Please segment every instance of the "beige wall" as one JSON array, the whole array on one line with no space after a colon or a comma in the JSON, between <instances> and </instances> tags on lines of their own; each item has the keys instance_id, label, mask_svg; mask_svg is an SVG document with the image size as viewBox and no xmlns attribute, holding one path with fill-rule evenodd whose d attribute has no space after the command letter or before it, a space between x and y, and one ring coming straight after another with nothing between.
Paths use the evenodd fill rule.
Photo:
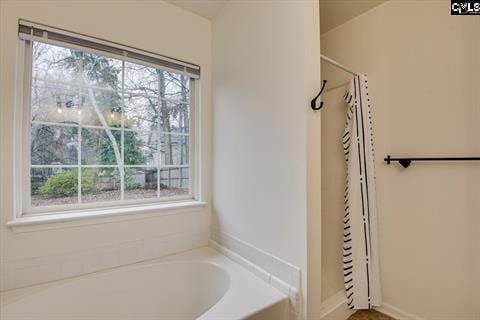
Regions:
<instances>
[{"instance_id":1,"label":"beige wall","mask_svg":"<svg viewBox=\"0 0 480 320\"><path fill-rule=\"evenodd\" d=\"M322 171L322 280L322 302L335 294L339 291L344 289L343 280L343 258L341 249L343 245L343 220L344 200L343 195L345 187L346 167L343 152L343 148L339 138L343 136L343 132L345 123L345 106L343 98L345 91L345 87L329 90L323 95L323 99L325 108L322 111L322 159L321 163ZM329 79L328 67L322 68L322 79Z\"/></svg>"},{"instance_id":2,"label":"beige wall","mask_svg":"<svg viewBox=\"0 0 480 320\"><path fill-rule=\"evenodd\" d=\"M208 228L210 223L210 208L182 211L180 215L160 215L137 220L111 219L103 219L91 225L78 227L60 228L34 232L16 233L4 225L13 217L12 173L13 169L13 139L14 89L18 19L21 18L102 38L199 64L202 68L201 89L201 106L203 110L203 122L205 129L203 137L204 155L203 161L204 191L205 200L209 201L211 197L209 157L210 152L211 56L211 22L175 6L158 1L117 1L114 5L109 1L1 1L0 36L1 40L0 107L1 122L0 129L1 156L0 177L1 188L0 227L0 243L2 267L2 279L7 281L4 267L9 261L28 258L62 255L143 239L181 232L188 232L200 227Z\"/></svg>"},{"instance_id":3,"label":"beige wall","mask_svg":"<svg viewBox=\"0 0 480 320\"><path fill-rule=\"evenodd\" d=\"M368 75L372 100L376 154L380 258L382 281L385 302L415 315L430 319L480 319L480 166L475 163L413 164L407 171L396 165L387 166L382 160L387 154L480 155L480 77L480 36L480 19L476 17L450 17L449 1L390 1L324 34L321 39L323 53L355 69ZM341 218L343 214L339 182L343 181L345 174L344 160L340 147L340 134L343 129L345 106L341 101L342 89L330 91L325 97L325 110L322 115L323 189L324 206L323 211L323 266L324 274L323 291L330 295L343 288L341 273ZM323 78L339 84L345 79L338 79L341 71L324 68Z\"/></svg>"},{"instance_id":4,"label":"beige wall","mask_svg":"<svg viewBox=\"0 0 480 320\"><path fill-rule=\"evenodd\" d=\"M214 120L214 192L213 227L301 268L304 294L306 294L307 248L307 207L315 211L315 203L307 201L307 191L316 188L313 184L307 186L307 158L316 156L309 153L307 145L310 141L308 130L312 130L319 137L319 117L312 118L312 124L307 120L314 116L309 108L309 98L317 91L319 80L319 32L318 3L314 1L258 1L253 7L250 2L230 1L213 21L213 58Z\"/></svg>"},{"instance_id":5,"label":"beige wall","mask_svg":"<svg viewBox=\"0 0 480 320\"><path fill-rule=\"evenodd\" d=\"M322 285L322 225L322 205L321 152L321 112L317 111L311 109L309 103L307 103L307 185L307 272L304 276L307 282L307 319L318 319L321 312ZM319 5L314 7L315 12L311 12L317 20L317 24L312 32L313 40L307 42L305 64L306 73L313 83L307 87L311 89L309 93L309 100L317 94L320 86L320 58L319 54L321 45L319 40L320 36L319 20L320 10Z\"/></svg>"}]
</instances>

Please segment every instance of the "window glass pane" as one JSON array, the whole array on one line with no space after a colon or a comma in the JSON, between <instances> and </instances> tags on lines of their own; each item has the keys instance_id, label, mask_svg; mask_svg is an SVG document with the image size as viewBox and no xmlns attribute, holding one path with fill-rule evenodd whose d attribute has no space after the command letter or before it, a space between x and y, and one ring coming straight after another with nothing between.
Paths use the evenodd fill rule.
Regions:
<instances>
[{"instance_id":1,"label":"window glass pane","mask_svg":"<svg viewBox=\"0 0 480 320\"><path fill-rule=\"evenodd\" d=\"M166 168L160 170L160 197L167 197L187 195L189 194L189 168Z\"/></svg>"},{"instance_id":2,"label":"window glass pane","mask_svg":"<svg viewBox=\"0 0 480 320\"><path fill-rule=\"evenodd\" d=\"M82 128L81 137L81 161L83 165L116 165L121 163L121 130L105 129L98 129Z\"/></svg>"},{"instance_id":3,"label":"window glass pane","mask_svg":"<svg viewBox=\"0 0 480 320\"><path fill-rule=\"evenodd\" d=\"M168 198L188 195L190 186L189 167L190 77L96 54L33 41L32 74L30 105L30 158L31 201L32 207L108 202L112 201Z\"/></svg>"},{"instance_id":4,"label":"window glass pane","mask_svg":"<svg viewBox=\"0 0 480 320\"><path fill-rule=\"evenodd\" d=\"M38 42L33 42L32 73L33 78L43 79L51 82L70 83L79 83L81 75L80 71L82 61L81 57L82 53L80 51Z\"/></svg>"},{"instance_id":5,"label":"window glass pane","mask_svg":"<svg viewBox=\"0 0 480 320\"><path fill-rule=\"evenodd\" d=\"M124 161L126 165L143 165L152 167L158 166L158 137L157 132L147 132L125 131L124 134L124 143L125 147L124 154Z\"/></svg>"},{"instance_id":6,"label":"window glass pane","mask_svg":"<svg viewBox=\"0 0 480 320\"><path fill-rule=\"evenodd\" d=\"M31 159L31 165L70 165L77 164L78 148L78 132L76 127L57 126L49 125L37 125L33 124L31 127L30 137L31 141L30 147Z\"/></svg>"},{"instance_id":7,"label":"window glass pane","mask_svg":"<svg viewBox=\"0 0 480 320\"><path fill-rule=\"evenodd\" d=\"M82 168L81 176L82 202L86 203L97 202L105 202L117 200L120 200L121 196L121 184L119 172L118 168Z\"/></svg>"},{"instance_id":8,"label":"window glass pane","mask_svg":"<svg viewBox=\"0 0 480 320\"><path fill-rule=\"evenodd\" d=\"M156 130L158 123L158 98L130 95L125 95L125 105L124 109L125 115L125 129L134 129L138 130L151 131Z\"/></svg>"},{"instance_id":9,"label":"window glass pane","mask_svg":"<svg viewBox=\"0 0 480 320\"><path fill-rule=\"evenodd\" d=\"M125 90L131 92L144 95L153 96L155 97L158 96L159 76L158 76L160 72L156 69L138 64L130 63L125 61Z\"/></svg>"},{"instance_id":10,"label":"window glass pane","mask_svg":"<svg viewBox=\"0 0 480 320\"><path fill-rule=\"evenodd\" d=\"M163 98L176 100L185 101L185 102L189 100L189 78L186 76L164 71L162 71L163 77L160 77L160 81L161 95Z\"/></svg>"},{"instance_id":11,"label":"window glass pane","mask_svg":"<svg viewBox=\"0 0 480 320\"><path fill-rule=\"evenodd\" d=\"M151 168L125 168L125 187L124 196L126 200L137 199L157 198L157 169Z\"/></svg>"},{"instance_id":12,"label":"window glass pane","mask_svg":"<svg viewBox=\"0 0 480 320\"><path fill-rule=\"evenodd\" d=\"M31 203L32 207L61 205L70 204L78 203L78 182L77 169L65 168L32 168L30 172L31 190Z\"/></svg>"},{"instance_id":13,"label":"window glass pane","mask_svg":"<svg viewBox=\"0 0 480 320\"><path fill-rule=\"evenodd\" d=\"M50 84L43 81L35 81L32 86L31 105L31 121L39 121L59 123L71 123L76 124L79 120L79 88L76 89L72 86L56 84Z\"/></svg>"},{"instance_id":14,"label":"window glass pane","mask_svg":"<svg viewBox=\"0 0 480 320\"><path fill-rule=\"evenodd\" d=\"M163 165L189 165L189 149L188 136L182 136L170 134L171 135L163 134L160 139L161 163Z\"/></svg>"},{"instance_id":15,"label":"window glass pane","mask_svg":"<svg viewBox=\"0 0 480 320\"><path fill-rule=\"evenodd\" d=\"M121 89L122 83L122 61L95 54L86 52L82 52L80 56L83 64L83 84L89 86L116 90Z\"/></svg>"},{"instance_id":16,"label":"window glass pane","mask_svg":"<svg viewBox=\"0 0 480 320\"><path fill-rule=\"evenodd\" d=\"M122 98L120 93L114 92L91 89L85 89L82 95L81 106L81 121L83 125L102 126L121 127Z\"/></svg>"},{"instance_id":17,"label":"window glass pane","mask_svg":"<svg viewBox=\"0 0 480 320\"><path fill-rule=\"evenodd\" d=\"M182 133L189 133L189 109L188 104L181 103L177 103L162 101L161 104L160 115L160 119L161 131L165 132Z\"/></svg>"}]
</instances>

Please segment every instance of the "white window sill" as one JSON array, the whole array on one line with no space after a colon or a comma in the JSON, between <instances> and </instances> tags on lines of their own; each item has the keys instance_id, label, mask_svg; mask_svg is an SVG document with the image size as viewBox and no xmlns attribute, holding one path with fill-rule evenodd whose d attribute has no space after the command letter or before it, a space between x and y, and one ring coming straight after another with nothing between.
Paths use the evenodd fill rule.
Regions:
<instances>
[{"instance_id":1,"label":"white window sill","mask_svg":"<svg viewBox=\"0 0 480 320\"><path fill-rule=\"evenodd\" d=\"M97 209L71 212L23 216L7 222L7 226L16 232L25 232L77 226L122 221L137 219L143 219L187 212L191 212L192 209L205 207L207 203L200 201L191 200L149 205Z\"/></svg>"}]
</instances>

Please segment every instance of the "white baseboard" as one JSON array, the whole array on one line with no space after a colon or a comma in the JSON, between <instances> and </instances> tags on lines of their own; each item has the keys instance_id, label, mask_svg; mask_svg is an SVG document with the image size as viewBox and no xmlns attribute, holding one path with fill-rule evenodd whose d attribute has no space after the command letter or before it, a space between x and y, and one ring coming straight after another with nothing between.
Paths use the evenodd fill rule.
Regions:
<instances>
[{"instance_id":1,"label":"white baseboard","mask_svg":"<svg viewBox=\"0 0 480 320\"><path fill-rule=\"evenodd\" d=\"M345 320L356 311L347 308L346 303L346 297L343 290L338 292L334 295L322 303L320 317L321 320ZM386 315L398 320L425 320L418 316L417 316L393 306L387 303L383 303L381 307L377 307L374 309Z\"/></svg>"},{"instance_id":2,"label":"white baseboard","mask_svg":"<svg viewBox=\"0 0 480 320\"><path fill-rule=\"evenodd\" d=\"M387 303L383 303L382 306L375 308L378 311L395 319L400 320L422 320L424 319L418 316L417 316L405 311L391 305Z\"/></svg>"},{"instance_id":3,"label":"white baseboard","mask_svg":"<svg viewBox=\"0 0 480 320\"><path fill-rule=\"evenodd\" d=\"M343 290L338 292L334 295L326 300L321 304L320 319L323 320L344 320L348 319L348 317L354 313L354 310L349 309L346 304L346 296Z\"/></svg>"}]
</instances>

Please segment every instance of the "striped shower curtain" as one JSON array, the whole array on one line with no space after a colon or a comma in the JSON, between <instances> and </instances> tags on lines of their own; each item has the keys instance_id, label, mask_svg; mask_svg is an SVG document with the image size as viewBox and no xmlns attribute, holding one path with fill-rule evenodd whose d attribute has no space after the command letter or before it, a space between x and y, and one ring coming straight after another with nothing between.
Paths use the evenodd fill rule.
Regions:
<instances>
[{"instance_id":1,"label":"striped shower curtain","mask_svg":"<svg viewBox=\"0 0 480 320\"><path fill-rule=\"evenodd\" d=\"M381 295L378 257L377 234L374 155L370 98L369 98L367 77L363 75L356 75L351 81L344 97L348 105L346 128L343 137L343 144L347 165L347 182L345 190L344 240L343 249L343 268L348 307L352 309L368 309L381 304Z\"/></svg>"}]
</instances>

